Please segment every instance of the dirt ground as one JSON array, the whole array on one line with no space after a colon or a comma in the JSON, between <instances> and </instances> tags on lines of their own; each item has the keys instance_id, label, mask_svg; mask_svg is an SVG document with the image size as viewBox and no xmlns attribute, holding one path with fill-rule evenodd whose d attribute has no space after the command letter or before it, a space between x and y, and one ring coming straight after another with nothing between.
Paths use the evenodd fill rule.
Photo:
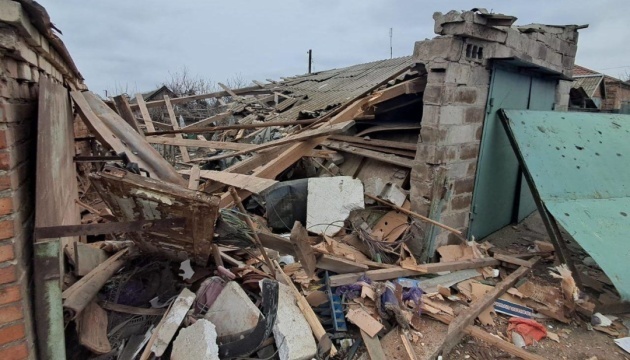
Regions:
<instances>
[{"instance_id":1,"label":"dirt ground","mask_svg":"<svg viewBox=\"0 0 630 360\"><path fill-rule=\"evenodd\" d=\"M550 331L558 334L560 339L559 343L547 338L536 344L526 347L528 351L548 359L587 360L621 359L630 360L630 354L626 353L614 343L614 337L599 331L589 329L586 320L575 314L570 324L564 324L553 319L538 320ZM513 252L522 253L526 252L528 247L533 246L535 240L549 240L540 216L535 213L518 225L506 227L485 239L498 248L509 249ZM513 358L509 354L467 335L444 360L472 359L477 360ZM421 332L423 336L413 345L418 359L425 359L440 345L446 334L447 326L437 321L423 316L425 328ZM381 343L388 359L397 360L405 360L409 359L401 340L399 330L395 329L381 339ZM530 276L541 282L549 280L548 268L554 265L552 260L538 264ZM508 316L499 315L494 327L487 326L483 327L489 333L506 335ZM568 243L574 259L578 265L586 255L576 243ZM621 318L630 319L630 315L620 315ZM368 359L367 354L363 354L359 359Z\"/></svg>"},{"instance_id":2,"label":"dirt ground","mask_svg":"<svg viewBox=\"0 0 630 360\"><path fill-rule=\"evenodd\" d=\"M588 330L586 321L578 316L574 316L571 324L563 324L553 319L539 320L550 331L560 334L560 344L547 338L537 344L527 347L528 351L550 359L586 360L595 357L600 360L607 359L630 359L630 354L626 353L614 343L614 338L607 334L594 330ZM541 218L537 212L518 225L506 227L485 239L498 248L509 249L522 253L537 240L548 240L548 236ZM454 350L447 359L481 359L510 358L507 354L485 345L475 339L467 337ZM579 265L586 254L576 243L570 241L568 245L572 252L572 258ZM553 263L543 263L536 267L531 276L538 278L547 278L547 267L553 266ZM494 328L484 327L487 331L495 333L502 332L505 336L507 327L507 321L503 321ZM501 315L502 319L507 320L507 316ZM570 239L565 232L565 238Z\"/></svg>"}]
</instances>

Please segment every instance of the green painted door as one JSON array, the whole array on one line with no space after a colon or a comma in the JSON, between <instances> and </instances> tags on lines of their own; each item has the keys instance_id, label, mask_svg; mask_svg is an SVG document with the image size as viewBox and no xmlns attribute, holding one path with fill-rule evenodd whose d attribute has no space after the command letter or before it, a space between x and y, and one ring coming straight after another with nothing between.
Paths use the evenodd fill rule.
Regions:
<instances>
[{"instance_id":1,"label":"green painted door","mask_svg":"<svg viewBox=\"0 0 630 360\"><path fill-rule=\"evenodd\" d=\"M498 109L526 109L551 110L555 97L556 80L548 80L519 72L515 68L498 65L493 68L486 113L482 136L473 196L473 203L469 231L476 239L480 239L509 224L516 220L521 220L535 210L535 205L521 171L516 157L497 114Z\"/></svg>"}]
</instances>

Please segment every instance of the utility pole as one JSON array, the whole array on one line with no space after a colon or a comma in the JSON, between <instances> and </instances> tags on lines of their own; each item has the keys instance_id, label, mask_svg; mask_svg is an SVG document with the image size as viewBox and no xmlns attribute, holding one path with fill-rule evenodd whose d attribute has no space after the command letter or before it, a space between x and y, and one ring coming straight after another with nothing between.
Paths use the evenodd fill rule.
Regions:
<instances>
[{"instance_id":1,"label":"utility pole","mask_svg":"<svg viewBox=\"0 0 630 360\"><path fill-rule=\"evenodd\" d=\"M392 44L393 32L393 28L390 28L390 33L389 31L390 39L390 59L394 58L393 57L393 48Z\"/></svg>"},{"instance_id":2,"label":"utility pole","mask_svg":"<svg viewBox=\"0 0 630 360\"><path fill-rule=\"evenodd\" d=\"M311 74L312 70L312 49L309 49L308 52L308 73Z\"/></svg>"}]
</instances>

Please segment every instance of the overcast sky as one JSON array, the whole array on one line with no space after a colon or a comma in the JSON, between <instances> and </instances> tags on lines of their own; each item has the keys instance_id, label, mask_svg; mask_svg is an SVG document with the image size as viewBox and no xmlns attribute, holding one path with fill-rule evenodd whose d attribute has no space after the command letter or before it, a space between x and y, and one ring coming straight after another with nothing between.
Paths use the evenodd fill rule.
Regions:
<instances>
[{"instance_id":1,"label":"overcast sky","mask_svg":"<svg viewBox=\"0 0 630 360\"><path fill-rule=\"evenodd\" d=\"M337 1L321 0L239 0L209 1L120 0L98 1L72 0L38 0L48 11L53 22L63 33L62 37L91 90L100 94L127 86L130 91L147 91L169 78L169 74L186 66L190 72L216 82L239 76L248 81L303 74L307 71L307 49L313 49L315 71L389 58L389 27L393 28L393 53L395 57L411 55L415 41L434 37L432 13L436 11L463 10L480 7L518 17L517 24L540 23L561 25L568 24L590 24L589 28L580 31L577 60L579 64L617 77L630 72L630 47L627 42L630 35L630 0L572 1L549 0L507 1L503 0L487 1L350 0Z\"/></svg>"}]
</instances>

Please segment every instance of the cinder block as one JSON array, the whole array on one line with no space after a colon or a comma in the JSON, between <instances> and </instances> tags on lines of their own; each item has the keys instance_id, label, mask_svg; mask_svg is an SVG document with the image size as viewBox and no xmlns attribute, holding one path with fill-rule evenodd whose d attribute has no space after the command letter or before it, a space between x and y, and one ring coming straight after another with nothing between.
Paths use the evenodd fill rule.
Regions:
<instances>
[{"instance_id":1,"label":"cinder block","mask_svg":"<svg viewBox=\"0 0 630 360\"><path fill-rule=\"evenodd\" d=\"M171 359L176 360L219 360L217 340L217 333L214 324L205 319L200 319L190 326L181 330L178 335L173 344L173 349L171 355Z\"/></svg>"},{"instance_id":2,"label":"cinder block","mask_svg":"<svg viewBox=\"0 0 630 360\"><path fill-rule=\"evenodd\" d=\"M448 128L444 144L448 145L455 144L469 143L477 140L476 132L479 127L476 125L453 125Z\"/></svg>"},{"instance_id":3,"label":"cinder block","mask_svg":"<svg viewBox=\"0 0 630 360\"><path fill-rule=\"evenodd\" d=\"M467 64L457 63L451 63L448 67L445 74L445 83L450 84L448 83L457 84L468 84L470 77L471 69L471 65Z\"/></svg>"},{"instance_id":4,"label":"cinder block","mask_svg":"<svg viewBox=\"0 0 630 360\"><path fill-rule=\"evenodd\" d=\"M459 162L457 163L452 163L448 165L448 168L447 175L449 179L461 179L466 177L467 176L469 164L466 162Z\"/></svg>"},{"instance_id":5,"label":"cinder block","mask_svg":"<svg viewBox=\"0 0 630 360\"><path fill-rule=\"evenodd\" d=\"M440 115L440 125L450 125L454 124L456 125L460 125L465 123L465 118L466 106L451 105L441 106Z\"/></svg>"},{"instance_id":6,"label":"cinder block","mask_svg":"<svg viewBox=\"0 0 630 360\"><path fill-rule=\"evenodd\" d=\"M276 321L273 327L273 332L280 360L309 360L316 356L317 351L317 347L310 328L302 312L297 305L290 288L286 285L279 283L279 290L278 309Z\"/></svg>"},{"instance_id":7,"label":"cinder block","mask_svg":"<svg viewBox=\"0 0 630 360\"><path fill-rule=\"evenodd\" d=\"M467 107L465 111L465 123L470 124L482 124L485 118L486 112L485 104L484 106Z\"/></svg>"}]
</instances>

